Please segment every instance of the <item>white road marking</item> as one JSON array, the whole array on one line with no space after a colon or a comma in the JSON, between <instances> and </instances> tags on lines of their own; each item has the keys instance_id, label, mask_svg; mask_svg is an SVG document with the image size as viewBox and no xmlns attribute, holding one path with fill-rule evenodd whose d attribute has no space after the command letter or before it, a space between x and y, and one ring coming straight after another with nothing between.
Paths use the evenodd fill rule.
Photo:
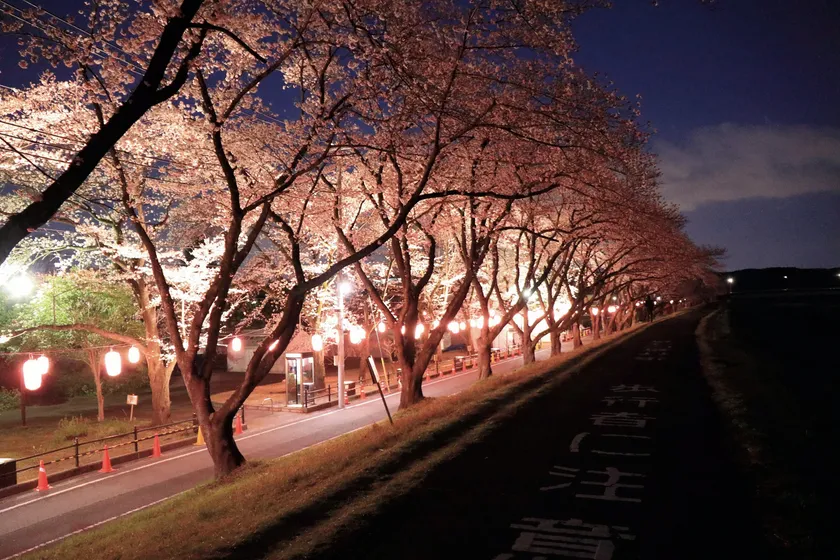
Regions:
<instances>
[{"instance_id":1,"label":"white road marking","mask_svg":"<svg viewBox=\"0 0 840 560\"><path fill-rule=\"evenodd\" d=\"M126 470L120 470L109 476L96 479L58 490L51 491L47 494L41 495L31 500L0 509L0 514L53 497L91 485L99 483L144 469L160 465L175 460L191 456L199 453L206 452L206 447L196 450L142 465ZM370 401L349 406L296 421L249 434L236 439L237 442L264 435L282 429L287 428L335 414L345 410L379 402L372 399ZM427 387L474 373L477 368L470 370L423 384ZM386 398L397 397L399 392L387 394ZM503 363L517 358L510 358L498 363ZM291 453L310 447L310 446L296 450ZM361 427L365 427L376 422L372 422ZM341 433L337 437L352 432Z\"/></svg>"},{"instance_id":2,"label":"white road marking","mask_svg":"<svg viewBox=\"0 0 840 560\"><path fill-rule=\"evenodd\" d=\"M10 556L0 559L1 560L9 560L65 539L69 537L86 531L109 522L153 506L174 498L191 490L185 490L131 510L92 524L59 537L55 538ZM280 456L279 458L285 457L294 453L308 449L315 446L332 440L368 427L370 425L365 425L347 432L342 433L322 441L317 442Z\"/></svg>"}]
</instances>

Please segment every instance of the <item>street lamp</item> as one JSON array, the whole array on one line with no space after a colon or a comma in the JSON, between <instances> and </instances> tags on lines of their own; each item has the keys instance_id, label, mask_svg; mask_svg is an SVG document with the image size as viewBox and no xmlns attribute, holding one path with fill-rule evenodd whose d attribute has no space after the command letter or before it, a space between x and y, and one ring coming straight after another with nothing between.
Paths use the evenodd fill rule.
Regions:
<instances>
[{"instance_id":1,"label":"street lamp","mask_svg":"<svg viewBox=\"0 0 840 560\"><path fill-rule=\"evenodd\" d=\"M728 276L727 281L729 288L729 294L733 293L732 292L732 288L734 283L734 279L733 277L729 277Z\"/></svg>"},{"instance_id":2,"label":"street lamp","mask_svg":"<svg viewBox=\"0 0 840 560\"><path fill-rule=\"evenodd\" d=\"M32 281L28 275L24 273L20 273L6 280L4 287L11 296L17 298L24 298L32 292L34 285Z\"/></svg>"}]
</instances>

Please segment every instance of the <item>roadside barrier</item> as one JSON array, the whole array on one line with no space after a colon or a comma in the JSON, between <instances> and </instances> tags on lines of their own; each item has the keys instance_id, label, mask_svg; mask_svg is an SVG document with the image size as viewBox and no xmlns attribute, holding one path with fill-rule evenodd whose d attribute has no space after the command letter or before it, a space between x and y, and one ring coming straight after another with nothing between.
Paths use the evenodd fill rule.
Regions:
<instances>
[{"instance_id":1,"label":"roadside barrier","mask_svg":"<svg viewBox=\"0 0 840 560\"><path fill-rule=\"evenodd\" d=\"M40 462L39 468L38 485L35 491L45 491L50 489L51 487L49 486L46 472L43 459Z\"/></svg>"},{"instance_id":2,"label":"roadside barrier","mask_svg":"<svg viewBox=\"0 0 840 560\"><path fill-rule=\"evenodd\" d=\"M103 449L102 468L97 472L104 473L109 473L115 471L112 467L110 458L107 443Z\"/></svg>"},{"instance_id":3,"label":"roadside barrier","mask_svg":"<svg viewBox=\"0 0 840 560\"><path fill-rule=\"evenodd\" d=\"M120 457L133 456L140 458L141 454L140 443L153 440L156 434L163 436L174 434L186 434L197 429L194 418L181 421L145 428L134 427L132 431L84 441L76 436L70 445L49 450L14 460L17 468L11 472L0 474L0 489L6 489L24 481L19 480L20 475L38 468L38 478L40 478L40 461L45 466L70 463L68 468L57 473L51 469L52 473L63 478L66 471L98 464L95 455L101 454L103 443L109 443L109 452L122 448L132 449L127 453L122 453ZM28 481L34 482L33 478Z\"/></svg>"}]
</instances>

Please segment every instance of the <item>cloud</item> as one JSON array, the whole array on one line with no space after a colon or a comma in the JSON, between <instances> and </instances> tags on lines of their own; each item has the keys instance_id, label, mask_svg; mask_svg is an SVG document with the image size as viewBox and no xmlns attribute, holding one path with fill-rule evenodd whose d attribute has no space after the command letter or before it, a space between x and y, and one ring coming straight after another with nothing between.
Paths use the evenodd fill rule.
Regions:
<instances>
[{"instance_id":1,"label":"cloud","mask_svg":"<svg viewBox=\"0 0 840 560\"><path fill-rule=\"evenodd\" d=\"M680 205L685 212L707 203L733 201L751 198L784 198L817 192L840 192L840 129L824 127L796 126L763 126L722 124L698 129L690 134L686 142L678 144L665 141L657 141L653 149L659 154L662 188L665 198Z\"/></svg>"}]
</instances>

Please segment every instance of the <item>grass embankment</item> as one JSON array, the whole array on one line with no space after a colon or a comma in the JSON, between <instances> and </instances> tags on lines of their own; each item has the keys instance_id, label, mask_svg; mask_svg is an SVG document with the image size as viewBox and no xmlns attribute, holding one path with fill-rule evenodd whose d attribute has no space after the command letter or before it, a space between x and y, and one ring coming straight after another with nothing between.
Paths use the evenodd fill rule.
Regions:
<instances>
[{"instance_id":1,"label":"grass embankment","mask_svg":"<svg viewBox=\"0 0 840 560\"><path fill-rule=\"evenodd\" d=\"M311 555L340 532L350 530L384 503L416 486L434 466L461 452L467 445L483 437L525 402L569 377L567 373L597 357L593 350L618 337L612 336L569 353L524 367L509 376L490 378L454 396L427 400L395 415L395 426L378 423L305 450L274 460L249 464L226 480L205 484L158 505L29 554L27 558L59 559L93 557L125 560L155 558L297 558ZM572 359L565 372L558 374L558 368Z\"/></svg>"},{"instance_id":2,"label":"grass embankment","mask_svg":"<svg viewBox=\"0 0 840 560\"><path fill-rule=\"evenodd\" d=\"M774 558L816 559L827 557L818 551L816 539L821 535L825 542L833 540L829 533L833 528L821 527L827 523L820 502L825 500L796 471L794 463L809 441L808 419L788 387L779 381L774 371L780 367L771 357L755 352L731 333L726 310L718 310L703 318L696 331L704 372L718 406L728 420L740 466L750 479L756 512L760 515L765 540L769 545Z\"/></svg>"}]
</instances>

